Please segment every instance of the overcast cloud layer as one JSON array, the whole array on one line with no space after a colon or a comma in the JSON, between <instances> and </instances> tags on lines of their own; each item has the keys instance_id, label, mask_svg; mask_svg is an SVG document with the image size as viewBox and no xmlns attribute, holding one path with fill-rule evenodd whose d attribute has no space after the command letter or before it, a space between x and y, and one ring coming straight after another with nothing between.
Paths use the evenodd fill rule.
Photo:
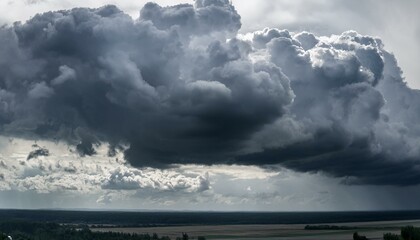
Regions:
<instances>
[{"instance_id":1,"label":"overcast cloud layer","mask_svg":"<svg viewBox=\"0 0 420 240\"><path fill-rule=\"evenodd\" d=\"M101 144L110 143L109 157L122 153L132 166L168 168L176 164L232 164L260 166L275 171L278 165L300 172L319 172L342 179L346 184L413 185L420 183L419 135L420 93L406 86L395 57L385 49L381 39L361 35L353 31L331 36L317 36L308 32L290 32L286 30L266 29L247 34L237 34L241 27L241 18L233 6L226 0L197 0L194 6L188 4L164 7L154 3L146 4L140 13L140 18L135 20L113 5L95 9L80 8L39 14L25 23L18 23L0 28L0 56L7 56L0 59L0 123L2 135L32 139L44 139L68 143L82 157L94 156ZM137 179L148 176L134 170L117 169L118 173L110 172L109 179L101 186L111 189L120 184L125 188L145 187ZM205 178L199 177L181 188L198 191L207 189ZM26 160L49 156L49 149L35 148Z\"/></svg>"}]
</instances>

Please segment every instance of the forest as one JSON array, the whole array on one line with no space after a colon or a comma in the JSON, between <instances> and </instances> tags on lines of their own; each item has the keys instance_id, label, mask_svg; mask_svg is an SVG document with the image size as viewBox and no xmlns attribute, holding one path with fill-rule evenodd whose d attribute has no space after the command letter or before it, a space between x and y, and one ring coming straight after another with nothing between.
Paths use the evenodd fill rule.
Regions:
<instances>
[{"instance_id":1,"label":"forest","mask_svg":"<svg viewBox=\"0 0 420 240\"><path fill-rule=\"evenodd\" d=\"M91 231L88 225L80 224L67 225L55 223L22 221L17 220L11 221L0 222L0 240L58 240L113 240L172 240L167 236L159 236L155 233L140 234L136 234L113 232L99 232ZM386 233L382 236L384 240L420 240L420 228L411 226L406 226L401 228L400 234ZM312 226L307 225L304 229L308 231L313 230L349 230L352 228L344 228L340 226L330 226L328 225ZM192 238L186 233L181 233L180 236L175 238L174 240L205 240L205 237ZM353 235L353 240L369 240L364 236L360 235L356 231Z\"/></svg>"},{"instance_id":2,"label":"forest","mask_svg":"<svg viewBox=\"0 0 420 240\"><path fill-rule=\"evenodd\" d=\"M100 240L171 240L168 236L159 236L155 233L149 234L133 234L113 232L92 232L87 225L62 225L55 223L39 223L23 221L11 221L9 222L0 222L0 240L10 240L9 235L14 240L58 240L56 239L65 240L93 240L91 239ZM189 240L195 239L189 237L187 233L183 233L175 240ZM205 237L198 237L197 240L205 240Z\"/></svg>"},{"instance_id":3,"label":"forest","mask_svg":"<svg viewBox=\"0 0 420 240\"><path fill-rule=\"evenodd\" d=\"M401 228L400 235L391 233L385 233L383 237L383 240L420 240L420 228L411 226L406 226ZM353 235L353 240L370 240L364 236L359 235L356 231Z\"/></svg>"}]
</instances>

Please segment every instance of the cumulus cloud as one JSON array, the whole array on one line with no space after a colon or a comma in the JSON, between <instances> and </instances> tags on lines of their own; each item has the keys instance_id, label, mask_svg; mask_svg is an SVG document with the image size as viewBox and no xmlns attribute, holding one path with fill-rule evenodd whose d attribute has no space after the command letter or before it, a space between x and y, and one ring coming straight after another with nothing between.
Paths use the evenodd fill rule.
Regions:
<instances>
[{"instance_id":1,"label":"cumulus cloud","mask_svg":"<svg viewBox=\"0 0 420 240\"><path fill-rule=\"evenodd\" d=\"M65 65L59 67L60 75L51 81L51 84L54 85L59 85L69 80L75 79L76 78L76 74L75 70Z\"/></svg>"},{"instance_id":2,"label":"cumulus cloud","mask_svg":"<svg viewBox=\"0 0 420 240\"><path fill-rule=\"evenodd\" d=\"M237 164L270 167L279 164L298 171L309 172L322 172L334 177L347 178L346 183L411 185L420 183L419 148L416 144L420 133L416 123L420 115L417 109L420 94L406 86L396 60L392 54L386 51L380 39L362 35L353 31L331 36L316 36L308 32L294 33L286 30L266 29L245 35L237 34L241 26L240 16L228 0L197 0L194 5L186 4L164 7L151 3L145 5L138 19L134 20L115 6L107 6L96 9L79 8L40 14L26 22L0 28L0 52L9 56L8 61L0 60L0 123L2 134L30 138L59 139L75 146L80 156L92 156L98 153L95 149L106 142L113 146L125 144L127 148L111 147L109 153L115 156L117 148L124 150L125 157L133 166L166 168L177 164ZM143 181L144 172L119 169L110 175L103 187L148 188L156 185ZM169 176L170 182L159 183L165 188L184 188L190 191L207 189L206 179Z\"/></svg>"},{"instance_id":3,"label":"cumulus cloud","mask_svg":"<svg viewBox=\"0 0 420 240\"><path fill-rule=\"evenodd\" d=\"M40 193L49 193L72 192L76 194L98 194L106 193L98 203L105 203L111 193L119 191L138 192L144 191L159 195L165 193L180 193L191 194L200 193L211 189L209 177L206 172L193 172L185 173L181 170L163 170L148 168L140 170L127 165L125 161L121 159L121 152L111 158L107 156L107 146L98 146L97 151L97 156L85 156L91 158L87 161L76 152L66 152L66 145L62 143L42 142L48 147L41 147L37 144L32 145L33 151L25 158L24 154L29 141L17 140L14 146L1 147L0 162L1 173L0 178L0 191L10 190L22 192L29 191ZM5 140L0 136L0 142ZM12 149L13 153L8 152Z\"/></svg>"},{"instance_id":4,"label":"cumulus cloud","mask_svg":"<svg viewBox=\"0 0 420 240\"><path fill-rule=\"evenodd\" d=\"M406 185L419 184L418 159L418 148L412 144L419 135L406 132L395 135L388 131L396 131L400 127L404 128L412 126L415 116L405 117L400 114L401 107L411 113L416 101L407 102L408 106L403 106L393 100L396 95L400 96L418 95L407 87L393 56L383 48L382 42L378 39L350 31L337 36L319 38L306 33L299 33L292 37L275 37L266 44L268 56L290 78L295 97L290 109L295 122L301 126L293 136L303 133L307 134L299 142L292 141L285 147L282 142L278 147L270 146L257 153L245 155L239 158L251 164L258 162L262 164L279 164L295 170L314 172L321 171L336 177L350 177L345 183L393 184ZM262 34L268 36L268 30L261 33L257 31L255 39L260 39ZM399 85L398 94L385 90L391 88L395 91L395 85ZM274 37L281 34L269 34Z\"/></svg>"},{"instance_id":5,"label":"cumulus cloud","mask_svg":"<svg viewBox=\"0 0 420 240\"><path fill-rule=\"evenodd\" d=\"M98 198L96 202L99 204L104 205L106 205L112 203L112 196L108 194L104 195L102 195Z\"/></svg>"},{"instance_id":6,"label":"cumulus cloud","mask_svg":"<svg viewBox=\"0 0 420 240\"><path fill-rule=\"evenodd\" d=\"M189 177L175 172L156 170L148 171L125 168L120 167L111 172L102 186L103 189L128 190L148 189L162 191L171 191L178 192L182 191L189 192L201 192L210 189L210 184L207 176L203 177L204 176Z\"/></svg>"}]
</instances>

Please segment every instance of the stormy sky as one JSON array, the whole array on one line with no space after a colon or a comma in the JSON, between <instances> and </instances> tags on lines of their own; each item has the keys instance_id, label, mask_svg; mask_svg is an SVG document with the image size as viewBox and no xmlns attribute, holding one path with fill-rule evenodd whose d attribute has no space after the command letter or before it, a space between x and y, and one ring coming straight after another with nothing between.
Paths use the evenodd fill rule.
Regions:
<instances>
[{"instance_id":1,"label":"stormy sky","mask_svg":"<svg viewBox=\"0 0 420 240\"><path fill-rule=\"evenodd\" d=\"M199 210L365 210L418 208L420 176L420 96L418 74L420 25L415 2L367 1L356 3L345 1L254 1L244 2L223 0L169 1L145 2L92 0L80 1L19 0L1 3L0 60L0 208L107 208Z\"/></svg>"}]
</instances>

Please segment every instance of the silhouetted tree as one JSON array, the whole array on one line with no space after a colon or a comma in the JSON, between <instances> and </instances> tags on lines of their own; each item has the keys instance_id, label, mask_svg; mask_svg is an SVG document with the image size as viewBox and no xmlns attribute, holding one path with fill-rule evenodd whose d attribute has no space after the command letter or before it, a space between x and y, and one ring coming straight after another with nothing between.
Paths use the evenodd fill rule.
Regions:
<instances>
[{"instance_id":1,"label":"silhouetted tree","mask_svg":"<svg viewBox=\"0 0 420 240\"><path fill-rule=\"evenodd\" d=\"M353 240L367 240L369 239L365 236L361 236L357 233L359 232L355 232L353 235Z\"/></svg>"},{"instance_id":2,"label":"silhouetted tree","mask_svg":"<svg viewBox=\"0 0 420 240\"><path fill-rule=\"evenodd\" d=\"M385 233L387 234L384 234L383 239L386 240L401 240L400 236L396 234L389 233Z\"/></svg>"},{"instance_id":3,"label":"silhouetted tree","mask_svg":"<svg viewBox=\"0 0 420 240\"><path fill-rule=\"evenodd\" d=\"M187 233L182 233L182 240L189 240L189 237Z\"/></svg>"},{"instance_id":4,"label":"silhouetted tree","mask_svg":"<svg viewBox=\"0 0 420 240\"><path fill-rule=\"evenodd\" d=\"M416 228L412 226L408 226L401 228L401 237L405 240L420 240L420 228Z\"/></svg>"}]
</instances>

